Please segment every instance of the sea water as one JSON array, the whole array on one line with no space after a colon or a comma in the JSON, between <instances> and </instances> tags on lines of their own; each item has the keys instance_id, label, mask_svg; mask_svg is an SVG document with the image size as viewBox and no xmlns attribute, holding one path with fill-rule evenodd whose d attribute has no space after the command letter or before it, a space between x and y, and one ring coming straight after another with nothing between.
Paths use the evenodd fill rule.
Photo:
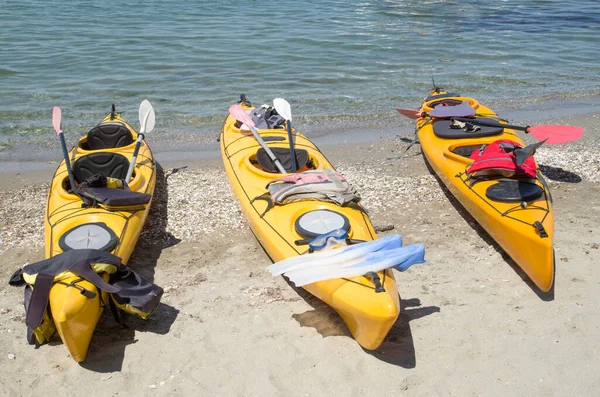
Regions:
<instances>
[{"instance_id":1,"label":"sea water","mask_svg":"<svg viewBox=\"0 0 600 397\"><path fill-rule=\"evenodd\" d=\"M225 1L182 0L176 1L88 0L52 1L0 1L0 159L11 158L15 148L31 142L56 146L51 127L51 108L60 105L69 143L100 120L113 103L137 126L137 107L144 98L151 100L157 115L157 133L163 141L192 142L215 139L229 106L243 93L255 104L270 103L274 97L283 97L291 103L294 120L302 131L327 131L327 126L342 129L356 125L375 128L393 127L394 107L417 107L432 86L432 77L438 86L503 107L546 100L566 101L600 97L600 3L596 0L475 0L469 1L409 0Z\"/></svg>"}]
</instances>

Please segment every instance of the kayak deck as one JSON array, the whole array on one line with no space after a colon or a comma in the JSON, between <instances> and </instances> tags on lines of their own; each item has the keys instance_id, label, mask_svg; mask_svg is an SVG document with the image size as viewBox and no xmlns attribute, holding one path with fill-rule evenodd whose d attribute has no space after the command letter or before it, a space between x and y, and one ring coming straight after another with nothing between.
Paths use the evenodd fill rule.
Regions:
<instances>
[{"instance_id":1,"label":"kayak deck","mask_svg":"<svg viewBox=\"0 0 600 397\"><path fill-rule=\"evenodd\" d=\"M367 214L361 206L353 204L342 208L332 203L312 200L274 206L261 217L268 205L264 200L252 200L256 197L266 193L265 185L282 174L264 171L255 161L257 151L262 148L250 131L240 130L236 125L236 121L232 116L228 116L224 123L220 137L222 156L229 181L254 234L273 262L277 262L290 257L307 253L309 247L305 244L297 245L296 242L306 240L306 236L299 234L294 225L298 218L309 211L318 210L328 210L343 215L349 222L349 239L369 241L377 238ZM363 348L373 350L379 346L398 317L400 309L400 301L395 280L391 268L377 273L385 292L376 293L373 281L363 276L346 279L341 278L321 281L303 286L303 288L332 307L344 320L353 336ZM308 151L309 163L300 172L312 169L335 169L315 145L300 133L294 131L295 148ZM271 148L289 148L287 133L284 129L259 130L261 136Z\"/></svg>"},{"instance_id":2,"label":"kayak deck","mask_svg":"<svg viewBox=\"0 0 600 397\"><path fill-rule=\"evenodd\" d=\"M151 202L138 210L110 210L99 207L84 207L79 197L67 191L69 177L64 160L59 165L54 175L48 197L45 221L45 257L50 258L63 252L65 236L76 227L86 224L96 224L114 235L114 244L107 250L120 257L123 263L127 262L134 248L149 211ZM75 275L62 281L66 284L74 283L76 287L55 283L51 290L49 301L52 314L58 333L74 359L80 362L85 360L90 342L97 323L108 300L108 293L99 290L92 284ZM153 194L156 180L155 164L149 147L142 141L134 170L134 175L129 186L132 191L149 194ZM91 154L102 153L121 155L131 161L136 142L122 147L94 150L87 148L87 137L83 137L69 153L71 164L75 164L77 160ZM112 118L108 114L99 125L106 123L122 123L129 129L134 140L138 137L133 128L117 115ZM79 287L97 293L93 298L82 296Z\"/></svg>"},{"instance_id":3,"label":"kayak deck","mask_svg":"<svg viewBox=\"0 0 600 397\"><path fill-rule=\"evenodd\" d=\"M525 180L513 178L485 178L476 181L468 177L465 168L474 161L469 157L471 151L501 139L508 139L525 146L515 131L507 129L487 136L459 138L445 138L434 134L433 124L440 121L427 117L417 120L418 135L424 156L434 171L460 203L522 269L541 290L547 292L552 288L554 280L553 219L551 196L545 183L539 178ZM527 200L510 202L500 201L492 195L489 189L501 183L510 182L509 179L530 188L534 185L533 190L542 191L538 198ZM455 96L444 96L444 100L461 102L468 101L476 111L476 117L498 117L493 111L473 99ZM421 107L421 112L429 113L439 98L426 100Z\"/></svg>"}]
</instances>

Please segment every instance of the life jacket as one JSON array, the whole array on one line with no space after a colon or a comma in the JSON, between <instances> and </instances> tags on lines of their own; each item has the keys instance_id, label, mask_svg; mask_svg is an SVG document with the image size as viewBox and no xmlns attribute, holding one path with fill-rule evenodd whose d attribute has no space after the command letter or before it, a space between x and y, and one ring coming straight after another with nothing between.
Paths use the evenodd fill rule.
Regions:
<instances>
[{"instance_id":1,"label":"life jacket","mask_svg":"<svg viewBox=\"0 0 600 397\"><path fill-rule=\"evenodd\" d=\"M470 177L479 176L487 176L500 175L504 177L527 177L536 178L536 164L533 156L529 156L519 167L516 162L516 157L514 151L517 148L523 148L520 144L511 140L498 140L494 142L483 146L478 150L473 151L470 157L474 162L467 166L466 172Z\"/></svg>"},{"instance_id":2,"label":"life jacket","mask_svg":"<svg viewBox=\"0 0 600 397\"><path fill-rule=\"evenodd\" d=\"M105 251L90 249L68 251L42 261L27 265L15 272L8 283L14 286L25 286L24 297L24 303L26 315L27 339L30 344L40 345L48 342L56 330L48 305L50 290L57 283L64 283L65 279L75 276L79 276L92 284L97 288L110 293L116 307L125 311L147 318L157 306L163 293L162 288L145 280L128 268L122 265L120 258ZM82 295L91 299L96 297L99 292L89 291L74 283L66 286L79 289ZM102 272L110 275L108 283L101 277Z\"/></svg>"},{"instance_id":3,"label":"life jacket","mask_svg":"<svg viewBox=\"0 0 600 397\"><path fill-rule=\"evenodd\" d=\"M315 170L292 174L287 175L270 181L266 186L268 193L262 195L257 197L252 201L259 199L265 200L269 203L267 208L261 217L271 208L276 204L284 205L283 204L305 200L314 200L332 202L343 207L353 202L358 203L361 198L359 194L353 186L349 184L345 178L340 174L330 169L325 170Z\"/></svg>"}]
</instances>

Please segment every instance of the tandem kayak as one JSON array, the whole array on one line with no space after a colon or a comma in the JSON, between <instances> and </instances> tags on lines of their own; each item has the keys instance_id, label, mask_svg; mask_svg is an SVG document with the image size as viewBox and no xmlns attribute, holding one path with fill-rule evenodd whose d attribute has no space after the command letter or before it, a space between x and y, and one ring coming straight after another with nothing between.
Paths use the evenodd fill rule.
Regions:
<instances>
[{"instance_id":1,"label":"tandem kayak","mask_svg":"<svg viewBox=\"0 0 600 397\"><path fill-rule=\"evenodd\" d=\"M135 246L149 211L156 180L156 168L152 153L146 143L142 139L132 177L129 183L129 189L88 189L89 196L99 201L91 205L84 203L81 196L72 193L65 161L60 163L54 175L48 197L45 219L45 258L51 258L69 250L86 249L92 248L109 252L117 256L126 264ZM118 180L125 179L134 151L138 133L116 113L114 108L110 113L69 151L69 157L75 181L78 185L98 174ZM72 273L72 276L55 283L50 290L49 299L50 310L58 333L74 359L78 362L85 360L92 335L108 298L107 292L98 289L91 283ZM96 291L91 296L83 291ZM104 273L104 280L108 281L108 274ZM108 191L109 198L102 196Z\"/></svg>"},{"instance_id":2,"label":"tandem kayak","mask_svg":"<svg viewBox=\"0 0 600 397\"><path fill-rule=\"evenodd\" d=\"M220 136L220 145L224 165L229 181L254 234L272 261L276 262L308 253L309 249L308 241L333 229L342 228L347 231L349 240L370 241L378 238L366 212L357 202L342 207L334 203L312 199L271 206L268 201L256 199L266 194L268 184L282 175L266 155L257 138L230 114L224 122ZM391 269L387 268L367 275L323 280L301 286L306 290L332 307L342 317L356 341L365 349L373 350L379 347L399 315L400 309L400 300L395 279ZM332 165L318 148L302 134L293 129L292 134L296 149L297 174L320 170L335 170ZM290 153L288 135L284 128L267 128L259 130L259 136L279 159L286 171L290 172ZM244 98L239 102L245 111L250 112L255 109Z\"/></svg>"},{"instance_id":3,"label":"tandem kayak","mask_svg":"<svg viewBox=\"0 0 600 397\"><path fill-rule=\"evenodd\" d=\"M506 123L491 110L474 99L435 89L424 100L417 116L417 133L424 157L433 170L462 205L529 277L540 290L548 293L554 285L554 256L553 245L554 225L551 194L530 151L515 163L513 154L519 151L525 152L523 143L514 129L501 127ZM502 156L483 159L493 147L507 149L499 152ZM507 168L503 164L508 157L510 163ZM465 105L472 110L465 112Z\"/></svg>"}]
</instances>

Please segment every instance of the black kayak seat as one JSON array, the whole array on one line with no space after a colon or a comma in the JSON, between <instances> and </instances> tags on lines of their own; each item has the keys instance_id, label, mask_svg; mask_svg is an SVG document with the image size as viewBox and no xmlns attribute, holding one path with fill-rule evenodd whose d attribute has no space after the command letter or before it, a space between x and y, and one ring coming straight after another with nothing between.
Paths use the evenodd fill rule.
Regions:
<instances>
[{"instance_id":1,"label":"black kayak seat","mask_svg":"<svg viewBox=\"0 0 600 397\"><path fill-rule=\"evenodd\" d=\"M79 158L74 162L72 167L75 180L79 183L96 174L100 173L104 176L119 179L125 179L129 166L129 160L123 155L116 153L99 152L97 153L91 153Z\"/></svg>"},{"instance_id":2,"label":"black kayak seat","mask_svg":"<svg viewBox=\"0 0 600 397\"><path fill-rule=\"evenodd\" d=\"M435 135L441 138L451 139L474 138L493 136L502 134L504 130L502 127L493 127L481 126L475 131L468 131L465 129L455 128L451 128L453 121L449 119L443 119L441 120L434 121L433 126L433 130ZM476 120L495 122L495 120L487 118L479 118Z\"/></svg>"},{"instance_id":3,"label":"black kayak seat","mask_svg":"<svg viewBox=\"0 0 600 397\"><path fill-rule=\"evenodd\" d=\"M256 154L256 158L259 164L265 171L275 173L280 173L276 166L267 153L264 148L260 147ZM281 163L284 169L288 172L292 172L291 161L291 153L289 148L276 147L271 148L271 150L275 156ZM299 170L307 164L308 160L308 152L303 149L294 149L296 157L297 170Z\"/></svg>"},{"instance_id":4,"label":"black kayak seat","mask_svg":"<svg viewBox=\"0 0 600 397\"><path fill-rule=\"evenodd\" d=\"M481 149L482 145L467 145L463 146L459 146L452 149L451 148L451 152L452 152L463 157L470 158L471 154L475 151Z\"/></svg>"},{"instance_id":5,"label":"black kayak seat","mask_svg":"<svg viewBox=\"0 0 600 397\"><path fill-rule=\"evenodd\" d=\"M123 123L115 122L107 123L100 124L90 130L87 135L87 145L90 150L98 150L110 148L116 148L129 145L134 142L134 140L131 132Z\"/></svg>"},{"instance_id":6,"label":"black kayak seat","mask_svg":"<svg viewBox=\"0 0 600 397\"><path fill-rule=\"evenodd\" d=\"M515 180L503 180L489 186L486 190L486 196L492 200L502 202L524 202L535 200L542 196L544 190L538 185L531 182Z\"/></svg>"},{"instance_id":7,"label":"black kayak seat","mask_svg":"<svg viewBox=\"0 0 600 397\"><path fill-rule=\"evenodd\" d=\"M122 207L141 206L149 203L153 195L125 189L98 187L90 187L79 191L80 194L95 201L100 204L111 207Z\"/></svg>"}]
</instances>

